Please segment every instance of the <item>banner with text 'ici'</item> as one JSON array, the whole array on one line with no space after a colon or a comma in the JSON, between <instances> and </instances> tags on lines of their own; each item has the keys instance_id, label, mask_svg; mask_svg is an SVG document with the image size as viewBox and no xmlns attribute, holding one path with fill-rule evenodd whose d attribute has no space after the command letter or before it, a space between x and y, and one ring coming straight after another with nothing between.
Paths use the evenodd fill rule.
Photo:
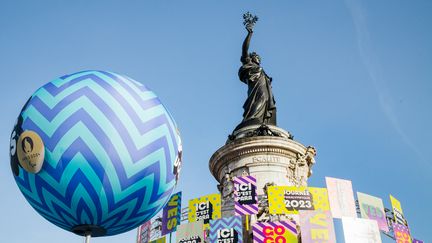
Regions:
<instances>
[{"instance_id":1,"label":"banner with text 'ici'","mask_svg":"<svg viewBox=\"0 0 432 243\"><path fill-rule=\"evenodd\" d=\"M257 184L255 176L245 176L241 177L234 177L234 191L235 211L235 215L252 215L258 213L258 199L256 191L256 184Z\"/></svg>"},{"instance_id":2,"label":"banner with text 'ici'","mask_svg":"<svg viewBox=\"0 0 432 243\"><path fill-rule=\"evenodd\" d=\"M242 227L242 220L241 216L233 216L231 217L218 219L210 221L210 243L242 243L243 238Z\"/></svg>"},{"instance_id":3,"label":"banner with text 'ici'","mask_svg":"<svg viewBox=\"0 0 432 243\"><path fill-rule=\"evenodd\" d=\"M205 196L193 199L189 201L189 211L188 216L189 222L199 221L203 221L204 225L204 229L209 229L209 224L210 220L220 218L221 216L221 198L220 194L210 194Z\"/></svg>"}]
</instances>

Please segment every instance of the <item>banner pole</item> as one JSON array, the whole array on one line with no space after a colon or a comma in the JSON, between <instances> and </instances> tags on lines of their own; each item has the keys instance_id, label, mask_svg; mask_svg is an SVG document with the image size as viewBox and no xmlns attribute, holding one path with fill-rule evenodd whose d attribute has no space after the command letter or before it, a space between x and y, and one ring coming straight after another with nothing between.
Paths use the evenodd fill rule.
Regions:
<instances>
[{"instance_id":1,"label":"banner pole","mask_svg":"<svg viewBox=\"0 0 432 243\"><path fill-rule=\"evenodd\" d=\"M169 242L172 243L172 233L171 231L169 235L170 237L169 238Z\"/></svg>"},{"instance_id":2,"label":"banner pole","mask_svg":"<svg viewBox=\"0 0 432 243\"><path fill-rule=\"evenodd\" d=\"M248 216L250 215L246 215L246 230L249 231L249 217Z\"/></svg>"}]
</instances>

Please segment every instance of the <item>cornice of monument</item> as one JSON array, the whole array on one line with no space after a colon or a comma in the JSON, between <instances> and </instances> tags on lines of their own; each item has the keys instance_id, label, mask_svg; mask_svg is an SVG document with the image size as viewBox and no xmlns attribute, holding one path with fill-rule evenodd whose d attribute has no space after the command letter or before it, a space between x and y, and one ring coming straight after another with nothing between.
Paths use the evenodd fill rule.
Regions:
<instances>
[{"instance_id":1,"label":"cornice of monument","mask_svg":"<svg viewBox=\"0 0 432 243\"><path fill-rule=\"evenodd\" d=\"M294 140L283 137L269 136L255 136L253 137L246 137L234 140L218 149L210 158L209 165L210 170L215 178L219 178L220 170L229 162L246 156L250 156L254 154L260 155L265 154L277 155L293 157L297 154L305 155L307 147L300 143Z\"/></svg>"}]
</instances>

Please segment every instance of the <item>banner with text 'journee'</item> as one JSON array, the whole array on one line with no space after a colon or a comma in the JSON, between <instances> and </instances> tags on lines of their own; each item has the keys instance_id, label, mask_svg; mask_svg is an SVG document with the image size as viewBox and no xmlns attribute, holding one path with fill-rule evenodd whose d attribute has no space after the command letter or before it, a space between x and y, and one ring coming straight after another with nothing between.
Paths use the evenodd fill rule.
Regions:
<instances>
[{"instance_id":1,"label":"banner with text 'journee'","mask_svg":"<svg viewBox=\"0 0 432 243\"><path fill-rule=\"evenodd\" d=\"M327 211L330 209L329 204L327 192L326 188L305 187L285 186L269 186L268 191L269 211L273 214L298 214L298 210L318 210Z\"/></svg>"}]
</instances>

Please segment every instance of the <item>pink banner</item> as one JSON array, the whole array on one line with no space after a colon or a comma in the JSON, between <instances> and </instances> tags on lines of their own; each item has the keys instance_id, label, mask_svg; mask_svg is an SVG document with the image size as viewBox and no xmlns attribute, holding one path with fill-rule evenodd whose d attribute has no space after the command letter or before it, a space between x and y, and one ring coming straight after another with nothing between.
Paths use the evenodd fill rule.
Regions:
<instances>
[{"instance_id":1,"label":"pink banner","mask_svg":"<svg viewBox=\"0 0 432 243\"><path fill-rule=\"evenodd\" d=\"M151 231L151 220L150 220L139 226L138 231L137 239L137 243L146 243L150 241Z\"/></svg>"},{"instance_id":2,"label":"pink banner","mask_svg":"<svg viewBox=\"0 0 432 243\"><path fill-rule=\"evenodd\" d=\"M347 180L326 177L326 181L331 211L333 218L352 217L357 219L357 215L351 180Z\"/></svg>"},{"instance_id":3,"label":"pink banner","mask_svg":"<svg viewBox=\"0 0 432 243\"><path fill-rule=\"evenodd\" d=\"M301 210L299 213L300 221L301 235L302 243L316 243L321 242L332 243L336 243L335 231L334 230L333 219L331 215L330 211L326 211L316 210L318 211Z\"/></svg>"},{"instance_id":4,"label":"pink banner","mask_svg":"<svg viewBox=\"0 0 432 243\"><path fill-rule=\"evenodd\" d=\"M257 223L253 225L253 243L267 243L274 242L293 243L297 243L297 234L296 223L289 221L281 221L278 222Z\"/></svg>"}]
</instances>

